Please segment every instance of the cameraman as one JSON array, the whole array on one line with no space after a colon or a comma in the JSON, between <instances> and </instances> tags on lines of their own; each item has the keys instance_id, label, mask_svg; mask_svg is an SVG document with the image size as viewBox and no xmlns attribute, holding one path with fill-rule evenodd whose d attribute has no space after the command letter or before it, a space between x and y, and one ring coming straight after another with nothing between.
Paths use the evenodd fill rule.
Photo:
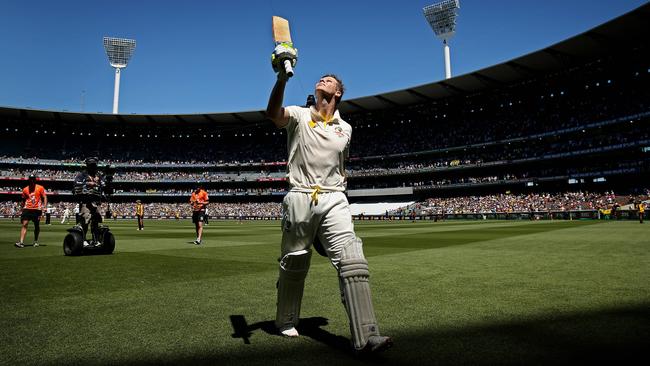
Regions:
<instances>
[{"instance_id":1,"label":"cameraman","mask_svg":"<svg viewBox=\"0 0 650 366\"><path fill-rule=\"evenodd\" d=\"M79 203L79 209L80 223L83 230L84 241L84 245L88 245L85 240L89 223L91 224L91 231L93 242L98 238L93 237L97 231L100 222L102 222L102 217L98 210L101 201L102 193L104 186L104 182L97 169L98 159L94 157L90 157L85 160L86 170L79 173L75 179L74 184L73 194Z\"/></svg>"}]
</instances>

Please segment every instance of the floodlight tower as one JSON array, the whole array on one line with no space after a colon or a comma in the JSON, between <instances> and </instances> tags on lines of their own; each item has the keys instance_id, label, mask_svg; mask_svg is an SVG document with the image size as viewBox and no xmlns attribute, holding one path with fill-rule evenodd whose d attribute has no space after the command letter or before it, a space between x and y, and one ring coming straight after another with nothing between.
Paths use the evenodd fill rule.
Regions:
<instances>
[{"instance_id":1,"label":"floodlight tower","mask_svg":"<svg viewBox=\"0 0 650 366\"><path fill-rule=\"evenodd\" d=\"M455 33L457 12L460 7L459 0L444 0L444 1L424 7L423 9L424 15L437 37L443 40L444 47L445 67L445 76L448 80L451 76L450 53L448 41Z\"/></svg>"},{"instance_id":2,"label":"floodlight tower","mask_svg":"<svg viewBox=\"0 0 650 366\"><path fill-rule=\"evenodd\" d=\"M103 39L103 44L109 60L110 65L115 68L115 81L113 107L113 115L118 113L120 77L121 69L126 67L132 55L136 45L135 40L121 38L105 37Z\"/></svg>"}]
</instances>

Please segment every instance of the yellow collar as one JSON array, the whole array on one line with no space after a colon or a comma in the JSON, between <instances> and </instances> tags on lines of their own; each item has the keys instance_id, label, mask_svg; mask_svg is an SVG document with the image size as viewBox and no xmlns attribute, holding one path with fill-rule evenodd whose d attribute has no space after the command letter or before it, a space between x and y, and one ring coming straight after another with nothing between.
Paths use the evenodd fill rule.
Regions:
<instances>
[{"instance_id":1,"label":"yellow collar","mask_svg":"<svg viewBox=\"0 0 650 366\"><path fill-rule=\"evenodd\" d=\"M318 122L322 122L325 128L329 122L329 124L338 123L340 118L338 110L336 110L332 116L326 116L317 111L315 107L310 107L311 117L309 124L310 128L315 128Z\"/></svg>"}]
</instances>

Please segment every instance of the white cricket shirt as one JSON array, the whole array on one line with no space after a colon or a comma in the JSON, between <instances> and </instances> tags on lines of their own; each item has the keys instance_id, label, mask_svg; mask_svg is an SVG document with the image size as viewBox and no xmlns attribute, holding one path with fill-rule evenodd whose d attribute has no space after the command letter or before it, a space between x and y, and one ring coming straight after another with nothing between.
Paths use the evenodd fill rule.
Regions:
<instances>
[{"instance_id":1,"label":"white cricket shirt","mask_svg":"<svg viewBox=\"0 0 650 366\"><path fill-rule=\"evenodd\" d=\"M288 137L288 150L287 177L292 191L311 192L317 187L322 191L345 191L347 182L345 174L345 159L348 155L352 129L350 125L341 118L337 109L331 120L326 123L314 107L309 108L296 106L290 106L285 108L289 116L289 122L285 127Z\"/></svg>"}]
</instances>

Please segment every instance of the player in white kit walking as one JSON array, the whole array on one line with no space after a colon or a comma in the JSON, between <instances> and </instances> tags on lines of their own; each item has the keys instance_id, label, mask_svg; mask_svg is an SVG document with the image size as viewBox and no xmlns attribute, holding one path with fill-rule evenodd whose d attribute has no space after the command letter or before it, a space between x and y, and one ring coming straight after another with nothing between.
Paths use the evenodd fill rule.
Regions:
<instances>
[{"instance_id":1,"label":"player in white kit walking","mask_svg":"<svg viewBox=\"0 0 650 366\"><path fill-rule=\"evenodd\" d=\"M65 224L67 221L70 215L70 211L68 207L66 206L63 212L62 217L61 224Z\"/></svg>"},{"instance_id":2,"label":"player in white kit walking","mask_svg":"<svg viewBox=\"0 0 650 366\"><path fill-rule=\"evenodd\" d=\"M368 264L363 254L362 241L355 234L348 202L344 193L346 186L345 164L351 137L351 126L342 119L336 108L344 92L343 82L334 75L324 75L315 85L316 105L309 108L294 106L282 107L284 91L288 77L281 65L284 60L290 59L295 66L296 50L285 44L275 48L273 65L278 77L269 99L266 113L278 128L283 128L287 131L289 156L287 164L287 177L291 189L283 201L282 236L276 319L275 323L282 335L290 337L299 337L297 329L305 278L309 269L312 243L318 252L328 257L338 273L342 299L349 318L353 347L358 351L378 352L393 346L391 338L380 335L372 303L368 279L369 273Z\"/></svg>"}]
</instances>

